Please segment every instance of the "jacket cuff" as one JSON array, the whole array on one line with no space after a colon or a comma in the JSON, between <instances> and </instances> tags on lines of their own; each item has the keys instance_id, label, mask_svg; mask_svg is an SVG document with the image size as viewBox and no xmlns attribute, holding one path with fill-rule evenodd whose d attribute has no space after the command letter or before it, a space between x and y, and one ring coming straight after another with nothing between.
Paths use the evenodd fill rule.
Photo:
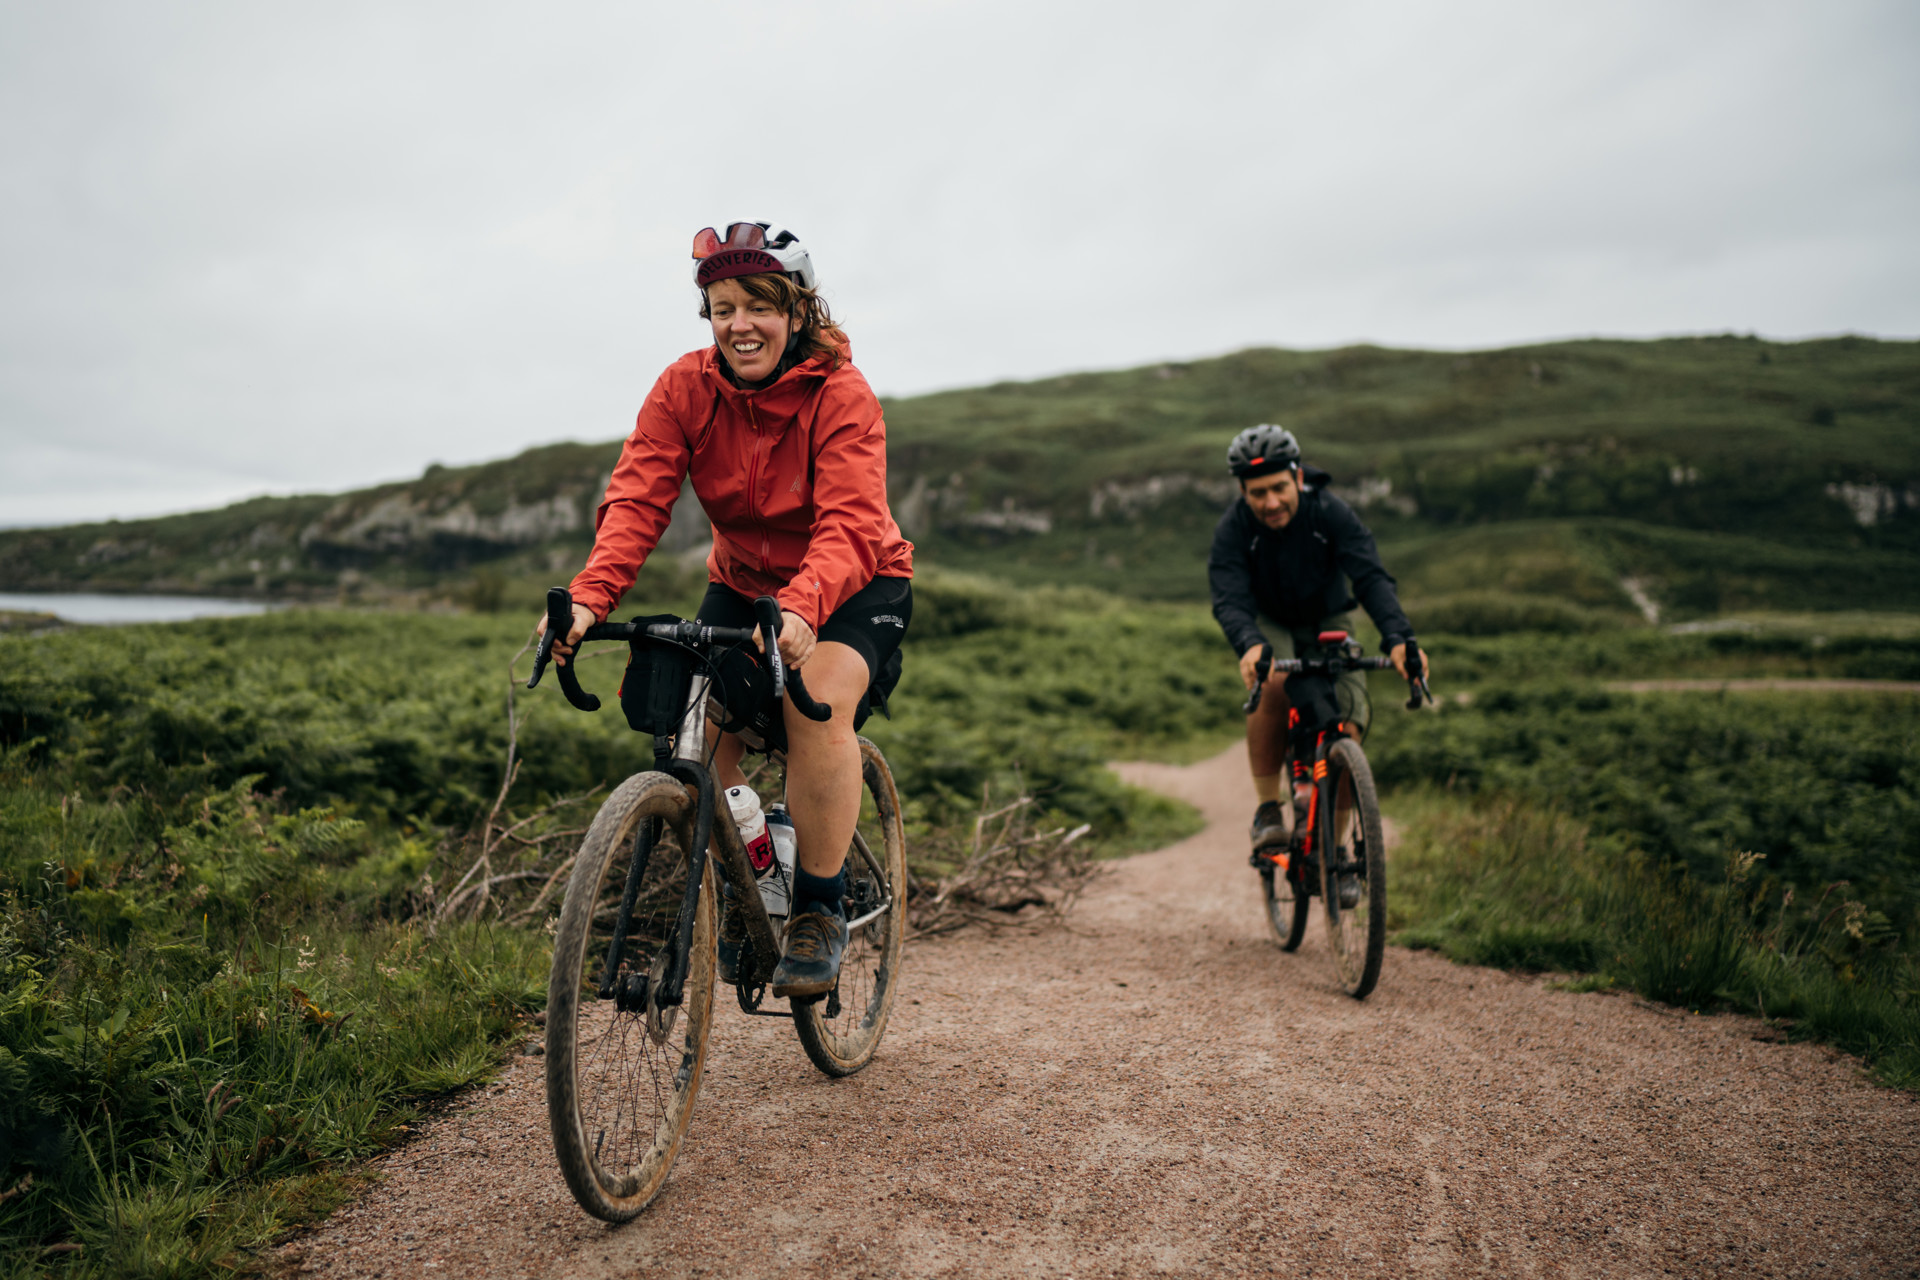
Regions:
<instances>
[{"instance_id":1,"label":"jacket cuff","mask_svg":"<svg viewBox=\"0 0 1920 1280\"><path fill-rule=\"evenodd\" d=\"M791 612L806 621L817 637L824 619L817 616L820 601L817 593L806 591L796 591L790 586L775 594L775 600L783 612Z\"/></svg>"},{"instance_id":2,"label":"jacket cuff","mask_svg":"<svg viewBox=\"0 0 1920 1280\"><path fill-rule=\"evenodd\" d=\"M603 587L590 584L580 584L576 582L568 588L574 604L583 605L589 608L598 622L605 622L617 604L617 600L610 597Z\"/></svg>"}]
</instances>

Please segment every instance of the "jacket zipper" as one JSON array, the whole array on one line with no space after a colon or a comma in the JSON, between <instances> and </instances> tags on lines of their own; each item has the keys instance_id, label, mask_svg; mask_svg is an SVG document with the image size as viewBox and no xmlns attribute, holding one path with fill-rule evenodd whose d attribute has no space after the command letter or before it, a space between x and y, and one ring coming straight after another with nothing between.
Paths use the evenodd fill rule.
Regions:
<instances>
[{"instance_id":1,"label":"jacket zipper","mask_svg":"<svg viewBox=\"0 0 1920 1280\"><path fill-rule=\"evenodd\" d=\"M761 448L762 434L759 429L752 398L743 396L754 440L749 472L749 506L761 535L760 558L760 568L763 573L771 573L770 560L770 540L759 508L758 497L758 485L761 466Z\"/></svg>"}]
</instances>

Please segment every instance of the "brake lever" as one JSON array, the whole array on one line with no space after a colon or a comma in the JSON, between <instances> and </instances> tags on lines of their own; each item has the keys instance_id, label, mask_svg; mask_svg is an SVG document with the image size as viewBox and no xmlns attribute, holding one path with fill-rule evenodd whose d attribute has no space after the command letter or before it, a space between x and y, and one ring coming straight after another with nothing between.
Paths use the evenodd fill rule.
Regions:
<instances>
[{"instance_id":1,"label":"brake lever","mask_svg":"<svg viewBox=\"0 0 1920 1280\"><path fill-rule=\"evenodd\" d=\"M1410 681L1411 696L1407 705L1408 710L1417 710L1424 704L1432 704L1434 699L1427 681L1423 675Z\"/></svg>"},{"instance_id":2,"label":"brake lever","mask_svg":"<svg viewBox=\"0 0 1920 1280\"><path fill-rule=\"evenodd\" d=\"M787 674L777 641L782 624L780 606L772 596L756 598L754 605L773 679L775 700L787 699L807 718L816 722L825 722L831 718L831 707L812 698L806 689L799 669Z\"/></svg>"},{"instance_id":3,"label":"brake lever","mask_svg":"<svg viewBox=\"0 0 1920 1280\"><path fill-rule=\"evenodd\" d=\"M777 642L782 625L781 611L776 600L770 596L761 596L753 603L773 684L773 695L776 702L785 696L787 680L783 661Z\"/></svg>"},{"instance_id":4,"label":"brake lever","mask_svg":"<svg viewBox=\"0 0 1920 1280\"><path fill-rule=\"evenodd\" d=\"M1426 676L1426 665L1417 643L1410 639L1406 643L1406 659L1410 697L1405 709L1418 710L1424 703L1431 704L1433 700Z\"/></svg>"},{"instance_id":5,"label":"brake lever","mask_svg":"<svg viewBox=\"0 0 1920 1280\"><path fill-rule=\"evenodd\" d=\"M552 587L547 594L547 625L538 645L531 675L525 687L532 690L539 684L551 659L554 645L569 632L572 622L572 604L569 591L562 587Z\"/></svg>"},{"instance_id":6,"label":"brake lever","mask_svg":"<svg viewBox=\"0 0 1920 1280\"><path fill-rule=\"evenodd\" d=\"M1265 656L1257 661L1255 669L1256 678L1252 690L1243 705L1243 715L1253 715L1260 705L1264 685L1270 674L1272 657L1272 645L1262 645Z\"/></svg>"},{"instance_id":7,"label":"brake lever","mask_svg":"<svg viewBox=\"0 0 1920 1280\"><path fill-rule=\"evenodd\" d=\"M552 656L553 646L568 634L573 623L571 593L565 588L555 587L549 589L547 597L547 627L537 650L533 670L526 687L531 689L538 685ZM588 712L597 711L601 704L597 696L584 690L579 684L573 663L557 663L556 669L563 695L577 709Z\"/></svg>"}]
</instances>

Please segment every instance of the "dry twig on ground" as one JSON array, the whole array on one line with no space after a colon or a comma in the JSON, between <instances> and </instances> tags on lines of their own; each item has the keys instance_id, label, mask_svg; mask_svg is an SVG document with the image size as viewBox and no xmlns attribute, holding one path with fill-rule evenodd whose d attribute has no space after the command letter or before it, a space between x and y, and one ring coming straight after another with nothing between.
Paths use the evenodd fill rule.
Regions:
<instances>
[{"instance_id":1,"label":"dry twig on ground","mask_svg":"<svg viewBox=\"0 0 1920 1280\"><path fill-rule=\"evenodd\" d=\"M919 936L950 932L976 923L994 927L1028 924L1036 917L1056 917L1064 912L1092 878L1096 863L1083 838L1091 832L1090 824L1041 830L1029 829L1036 798L1026 794L995 808L986 788L968 843L953 850L954 870L931 879L918 876L910 901L911 923Z\"/></svg>"},{"instance_id":2,"label":"dry twig on ground","mask_svg":"<svg viewBox=\"0 0 1920 1280\"><path fill-rule=\"evenodd\" d=\"M517 662L535 646L532 637L508 662L506 689L506 757L501 784L491 807L477 831L459 843L458 850L474 853L465 871L443 895L433 891L431 874L424 880L418 915L425 916L430 930L443 921L482 918L491 909L496 917L520 924L532 918L546 902L574 860L579 840L588 829L576 822L549 826L559 815L596 797L605 787L604 781L580 794L555 800L519 817L508 808L508 798L520 774L519 735L531 708L522 709L517 700ZM538 891L523 905L516 892L537 881ZM507 865L496 871L496 859Z\"/></svg>"}]
</instances>

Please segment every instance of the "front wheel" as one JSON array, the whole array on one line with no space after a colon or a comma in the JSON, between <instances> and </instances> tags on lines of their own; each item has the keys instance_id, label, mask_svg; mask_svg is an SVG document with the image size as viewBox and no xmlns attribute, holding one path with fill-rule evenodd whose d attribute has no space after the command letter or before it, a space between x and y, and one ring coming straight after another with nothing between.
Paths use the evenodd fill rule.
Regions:
<instances>
[{"instance_id":1,"label":"front wheel","mask_svg":"<svg viewBox=\"0 0 1920 1280\"><path fill-rule=\"evenodd\" d=\"M630 778L613 792L598 812L578 852L557 925L549 990L545 1064L550 1126L561 1171L576 1200L589 1214L613 1223L636 1217L663 1187L691 1120L712 1020L715 968L714 871L707 860L694 917L687 972L679 1004L660 1007L649 993L668 967L687 882L695 803L683 784L662 772L646 772ZM615 918L633 866L639 869L631 922L616 981L628 996L599 998Z\"/></svg>"},{"instance_id":2,"label":"front wheel","mask_svg":"<svg viewBox=\"0 0 1920 1280\"><path fill-rule=\"evenodd\" d=\"M1336 741L1328 754L1328 787L1321 803L1319 853L1323 900L1331 946L1343 987L1356 999L1365 998L1377 984L1383 958L1387 919L1384 837L1375 788L1368 762L1358 742L1343 738Z\"/></svg>"},{"instance_id":3,"label":"front wheel","mask_svg":"<svg viewBox=\"0 0 1920 1280\"><path fill-rule=\"evenodd\" d=\"M860 818L846 858L847 893L843 903L851 931L837 985L823 998L793 1004L795 1028L810 1060L821 1072L835 1077L853 1074L869 1063L884 1033L897 990L904 947L907 888L905 843L898 792L884 756L872 742L859 738L864 786Z\"/></svg>"},{"instance_id":4,"label":"front wheel","mask_svg":"<svg viewBox=\"0 0 1920 1280\"><path fill-rule=\"evenodd\" d=\"M1302 943L1307 925L1309 903L1307 897L1287 874L1269 862L1260 868L1264 900L1269 924L1282 949L1289 952L1295 951Z\"/></svg>"}]
</instances>

